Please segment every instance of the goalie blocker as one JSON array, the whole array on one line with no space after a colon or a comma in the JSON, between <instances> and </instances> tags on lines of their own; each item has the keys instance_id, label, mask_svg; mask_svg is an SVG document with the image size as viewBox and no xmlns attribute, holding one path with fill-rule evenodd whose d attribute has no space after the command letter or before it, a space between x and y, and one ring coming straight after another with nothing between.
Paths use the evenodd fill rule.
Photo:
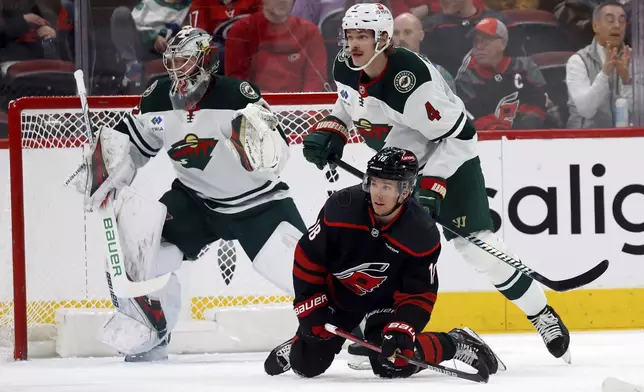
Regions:
<instances>
[{"instance_id":1,"label":"goalie blocker","mask_svg":"<svg viewBox=\"0 0 644 392\"><path fill-rule=\"evenodd\" d=\"M294 307L299 323L295 337L274 350L264 363L267 374L278 374L290 368L303 377L314 377L325 372L345 341L324 329L327 322L345 330L353 330L366 315L365 338L382 349L382 354L369 355L374 373L385 378L409 377L419 369L394 355L399 352L410 357L417 355L425 361L435 363L454 358L467 361L485 375L496 372L498 364L491 350L483 350L483 343L465 337L460 330L444 333L420 333L429 320L437 297L438 281L436 266L441 249L439 232L431 218L411 195L417 177L418 163L415 155L409 151L396 148L384 148L370 160L362 185L346 188L335 193L327 200L316 221L299 241L294 256L293 274L295 293Z\"/></svg>"}]
</instances>

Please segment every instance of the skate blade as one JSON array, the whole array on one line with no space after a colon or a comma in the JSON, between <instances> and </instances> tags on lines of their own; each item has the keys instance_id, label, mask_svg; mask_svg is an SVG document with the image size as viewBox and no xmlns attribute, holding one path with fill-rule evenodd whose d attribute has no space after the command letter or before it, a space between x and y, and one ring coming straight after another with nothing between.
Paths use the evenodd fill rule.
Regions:
<instances>
[{"instance_id":1,"label":"skate blade","mask_svg":"<svg viewBox=\"0 0 644 392\"><path fill-rule=\"evenodd\" d=\"M361 371L362 370L371 370L371 366L370 362L367 357L361 356L349 355L349 358L347 362L347 366L352 369Z\"/></svg>"},{"instance_id":2,"label":"skate blade","mask_svg":"<svg viewBox=\"0 0 644 392\"><path fill-rule=\"evenodd\" d=\"M602 392L644 392L644 388L643 387L628 383L613 377L607 377L602 384Z\"/></svg>"},{"instance_id":3,"label":"skate blade","mask_svg":"<svg viewBox=\"0 0 644 392\"><path fill-rule=\"evenodd\" d=\"M507 367L497 354L490 348L497 361L498 365L498 370L501 371L506 371ZM465 327L462 329L475 338L483 342L487 345L485 342L478 334L468 327Z\"/></svg>"},{"instance_id":4,"label":"skate blade","mask_svg":"<svg viewBox=\"0 0 644 392\"><path fill-rule=\"evenodd\" d=\"M568 348L568 349L561 357L567 364L571 364L571 355L570 348Z\"/></svg>"}]
</instances>

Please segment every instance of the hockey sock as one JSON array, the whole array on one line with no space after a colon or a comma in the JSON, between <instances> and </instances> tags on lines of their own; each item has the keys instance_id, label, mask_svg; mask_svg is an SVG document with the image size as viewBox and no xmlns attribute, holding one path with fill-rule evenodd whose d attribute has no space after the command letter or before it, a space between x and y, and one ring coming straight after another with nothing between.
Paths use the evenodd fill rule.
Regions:
<instances>
[{"instance_id":1,"label":"hockey sock","mask_svg":"<svg viewBox=\"0 0 644 392\"><path fill-rule=\"evenodd\" d=\"M448 360L453 358L456 352L456 347L452 339L445 333L424 332L417 335L415 346L421 360L428 363L437 365L443 361Z\"/></svg>"}]
</instances>

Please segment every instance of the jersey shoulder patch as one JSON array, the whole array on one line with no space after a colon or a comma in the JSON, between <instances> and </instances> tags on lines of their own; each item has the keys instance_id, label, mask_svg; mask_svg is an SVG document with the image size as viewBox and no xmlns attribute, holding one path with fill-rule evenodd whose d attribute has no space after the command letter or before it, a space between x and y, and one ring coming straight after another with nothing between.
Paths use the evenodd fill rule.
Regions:
<instances>
[{"instance_id":1,"label":"jersey shoulder patch","mask_svg":"<svg viewBox=\"0 0 644 392\"><path fill-rule=\"evenodd\" d=\"M396 48L395 52L390 55L388 67L385 77L383 81L386 93L383 95L387 97L386 102L391 108L401 113L403 112L407 98L423 84L432 81L431 73L426 62L416 54L404 48Z\"/></svg>"},{"instance_id":2,"label":"jersey shoulder patch","mask_svg":"<svg viewBox=\"0 0 644 392\"><path fill-rule=\"evenodd\" d=\"M209 91L200 104L202 109L220 109L237 110L245 108L248 103L253 103L259 101L261 97L259 89L250 82L235 78L216 75L214 88Z\"/></svg>"},{"instance_id":3,"label":"jersey shoulder patch","mask_svg":"<svg viewBox=\"0 0 644 392\"><path fill-rule=\"evenodd\" d=\"M440 242L440 234L435 223L429 214L425 212L422 206L415 199L407 202L406 209L403 214L395 224L391 228L389 235L392 239L404 247L406 252L416 257L422 257L430 253Z\"/></svg>"},{"instance_id":4,"label":"jersey shoulder patch","mask_svg":"<svg viewBox=\"0 0 644 392\"><path fill-rule=\"evenodd\" d=\"M139 106L141 114L173 110L169 94L171 83L170 78L166 76L155 80L144 92L141 97L141 100Z\"/></svg>"},{"instance_id":5,"label":"jersey shoulder patch","mask_svg":"<svg viewBox=\"0 0 644 392\"><path fill-rule=\"evenodd\" d=\"M366 225L365 218L368 218L367 211L367 205L364 191L361 190L361 185L357 185L342 189L332 194L327 200L325 204L325 211L324 218L326 223L335 226L347 227L347 225Z\"/></svg>"}]
</instances>

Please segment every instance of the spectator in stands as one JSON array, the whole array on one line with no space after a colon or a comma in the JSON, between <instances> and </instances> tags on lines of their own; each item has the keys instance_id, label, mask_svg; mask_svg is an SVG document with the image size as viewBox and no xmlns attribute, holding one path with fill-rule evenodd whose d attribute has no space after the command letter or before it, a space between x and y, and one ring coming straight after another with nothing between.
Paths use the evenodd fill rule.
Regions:
<instances>
[{"instance_id":1,"label":"spectator in stands","mask_svg":"<svg viewBox=\"0 0 644 392\"><path fill-rule=\"evenodd\" d=\"M227 75L251 81L263 92L301 92L324 91L327 78L327 60L325 46L319 29L309 21L289 14L293 7L293 0L264 0L262 11L240 20L230 30L226 43L225 71Z\"/></svg>"},{"instance_id":2,"label":"spectator in stands","mask_svg":"<svg viewBox=\"0 0 644 392\"><path fill-rule=\"evenodd\" d=\"M615 126L614 108L616 99L620 97L626 98L631 109L633 93L632 87L631 52L630 46L624 45L624 40L626 25L626 15L622 5L613 1L606 1L596 7L593 13L593 29L596 35L591 44L580 50L568 60L566 67L566 83L568 88L569 98L568 102L570 114L567 124L568 128L609 128Z\"/></svg>"},{"instance_id":3,"label":"spectator in stands","mask_svg":"<svg viewBox=\"0 0 644 392\"><path fill-rule=\"evenodd\" d=\"M593 39L595 34L593 28L593 12L602 0L561 0L555 7L553 13L562 28L565 30L569 40L577 44L576 47L580 49L587 45ZM629 0L619 2L624 8L626 14L627 24L625 39L627 44L632 42L630 24L631 24L632 2Z\"/></svg>"},{"instance_id":4,"label":"spectator in stands","mask_svg":"<svg viewBox=\"0 0 644 392\"><path fill-rule=\"evenodd\" d=\"M18 15L5 18L2 24L0 24L0 49L4 48L13 40L19 37L27 34L31 31L35 31L42 27L47 26L48 22L38 15L32 13L28 13L23 15Z\"/></svg>"},{"instance_id":5,"label":"spectator in stands","mask_svg":"<svg viewBox=\"0 0 644 392\"><path fill-rule=\"evenodd\" d=\"M490 9L499 11L515 9L539 9L539 0L486 0L485 5Z\"/></svg>"},{"instance_id":6,"label":"spectator in stands","mask_svg":"<svg viewBox=\"0 0 644 392\"><path fill-rule=\"evenodd\" d=\"M504 23L494 18L485 18L475 26L473 54L461 69L456 78L456 93L463 100L470 115L474 117L476 129L498 130L517 129L537 129L543 126L546 114L545 79L534 62L528 57L511 58L504 55L508 40L508 31Z\"/></svg>"},{"instance_id":7,"label":"spectator in stands","mask_svg":"<svg viewBox=\"0 0 644 392\"><path fill-rule=\"evenodd\" d=\"M337 10L343 10L345 6L345 0L296 0L294 7L291 13L293 15L310 21L316 25L319 25L322 20L330 13Z\"/></svg>"},{"instance_id":8,"label":"spectator in stands","mask_svg":"<svg viewBox=\"0 0 644 392\"><path fill-rule=\"evenodd\" d=\"M358 3L381 3L390 9L394 18L404 13L411 13L421 20L431 13L432 9L436 12L440 9L439 0L363 0L347 0L345 10ZM483 0L475 0L482 4L483 4Z\"/></svg>"},{"instance_id":9,"label":"spectator in stands","mask_svg":"<svg viewBox=\"0 0 644 392\"><path fill-rule=\"evenodd\" d=\"M429 17L424 21L425 37L421 45L421 53L425 54L432 62L440 64L452 75L456 75L471 47L471 39L467 36L476 24L486 17L492 17L503 21L504 19L501 13L497 11L485 10L481 7L477 7L472 0L441 0L441 13Z\"/></svg>"},{"instance_id":10,"label":"spectator in stands","mask_svg":"<svg viewBox=\"0 0 644 392\"><path fill-rule=\"evenodd\" d=\"M111 33L113 42L118 52L121 61L125 62L126 68L122 86L137 88L141 86L143 75L143 67L142 62L161 58L162 53L166 50L168 40L179 31L187 16L190 5L190 0L141 0L133 10L123 6L116 8L111 16Z\"/></svg>"},{"instance_id":11,"label":"spectator in stands","mask_svg":"<svg viewBox=\"0 0 644 392\"><path fill-rule=\"evenodd\" d=\"M193 0L190 10L190 24L194 27L200 28L212 34L214 39L214 44L218 51L220 66L217 72L223 74L225 70L225 42L232 25L242 18L254 13L260 11L262 0Z\"/></svg>"},{"instance_id":12,"label":"spectator in stands","mask_svg":"<svg viewBox=\"0 0 644 392\"><path fill-rule=\"evenodd\" d=\"M60 0L50 1L4 2L0 3L0 18L4 23L0 21L0 25L4 31L4 40L0 54L0 62L30 60L47 58L52 59L61 59L60 47L65 48L64 58L70 57L69 50L64 43L57 40L59 30L67 31L71 28L66 11L60 4Z\"/></svg>"},{"instance_id":13,"label":"spectator in stands","mask_svg":"<svg viewBox=\"0 0 644 392\"><path fill-rule=\"evenodd\" d=\"M424 37L424 33L421 22L417 17L410 13L404 13L395 18L394 23L393 42L395 46L408 49L418 54L427 61L431 63L424 54L419 54L420 44ZM453 91L455 91L454 80L453 76L438 64L433 64L441 74Z\"/></svg>"},{"instance_id":14,"label":"spectator in stands","mask_svg":"<svg viewBox=\"0 0 644 392\"><path fill-rule=\"evenodd\" d=\"M397 7L402 8L399 3L404 3L404 5L409 11L391 12L396 16L404 12L408 12L411 13L422 21L427 17L431 15L440 13L441 9L440 0L391 0L394 11ZM486 6L484 0L474 0L473 3L477 8L482 8Z\"/></svg>"}]
</instances>

